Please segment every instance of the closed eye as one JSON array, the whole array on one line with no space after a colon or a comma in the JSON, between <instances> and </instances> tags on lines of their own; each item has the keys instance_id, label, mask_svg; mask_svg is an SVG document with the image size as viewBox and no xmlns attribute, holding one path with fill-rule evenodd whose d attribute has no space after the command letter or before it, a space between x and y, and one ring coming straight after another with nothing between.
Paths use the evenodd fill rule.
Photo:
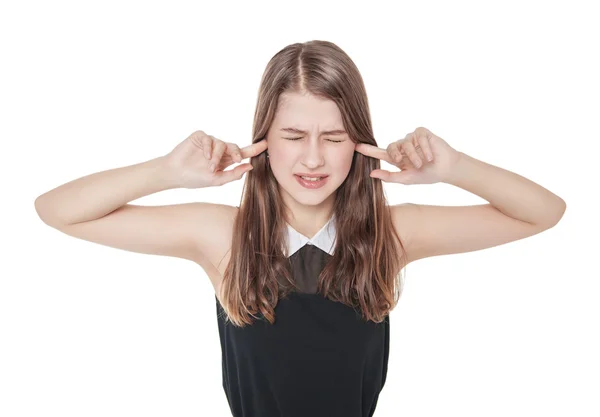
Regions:
<instances>
[{"instance_id":1,"label":"closed eye","mask_svg":"<svg viewBox=\"0 0 600 417\"><path fill-rule=\"evenodd\" d=\"M302 139L302 137L298 137L296 138L283 138L285 139L294 141L297 140ZM338 143L343 141L341 140L337 141L335 140L325 139L331 142L333 142Z\"/></svg>"}]
</instances>

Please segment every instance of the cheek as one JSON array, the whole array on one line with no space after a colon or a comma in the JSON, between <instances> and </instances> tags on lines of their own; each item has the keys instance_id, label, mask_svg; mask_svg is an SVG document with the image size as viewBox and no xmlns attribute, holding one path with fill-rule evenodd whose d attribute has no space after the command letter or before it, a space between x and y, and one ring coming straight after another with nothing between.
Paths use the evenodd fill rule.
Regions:
<instances>
[{"instance_id":1,"label":"cheek","mask_svg":"<svg viewBox=\"0 0 600 417\"><path fill-rule=\"evenodd\" d=\"M289 157L284 154L280 154L269 151L269 160L268 164L273 175L278 181L286 181L292 168L292 163Z\"/></svg>"},{"instance_id":2,"label":"cheek","mask_svg":"<svg viewBox=\"0 0 600 417\"><path fill-rule=\"evenodd\" d=\"M332 159L334 162L335 170L342 173L347 174L351 168L354 156L354 152L345 152L342 154L337 153L336 158Z\"/></svg>"},{"instance_id":3,"label":"cheek","mask_svg":"<svg viewBox=\"0 0 600 417\"><path fill-rule=\"evenodd\" d=\"M289 155L284 154L286 153L269 151L269 163L273 170L276 170L289 166L290 161L289 160Z\"/></svg>"}]
</instances>

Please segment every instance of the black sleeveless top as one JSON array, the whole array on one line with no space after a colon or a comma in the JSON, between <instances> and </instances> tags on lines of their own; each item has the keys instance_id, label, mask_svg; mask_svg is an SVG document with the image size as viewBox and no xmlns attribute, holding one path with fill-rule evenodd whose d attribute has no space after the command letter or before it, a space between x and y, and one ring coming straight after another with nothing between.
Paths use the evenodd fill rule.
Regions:
<instances>
[{"instance_id":1,"label":"black sleeveless top","mask_svg":"<svg viewBox=\"0 0 600 417\"><path fill-rule=\"evenodd\" d=\"M225 320L225 312L216 296L218 327L222 352L222 383L233 417L373 417L378 398L386 379L389 350L389 314L381 324L364 320L357 311L341 303L332 301L316 293L318 275L333 252L335 236L335 216L310 240L288 225L288 254L294 279L300 289L291 293L287 298L280 298L275 308L275 324L271 324L258 313L252 325L240 328Z\"/></svg>"}]
</instances>

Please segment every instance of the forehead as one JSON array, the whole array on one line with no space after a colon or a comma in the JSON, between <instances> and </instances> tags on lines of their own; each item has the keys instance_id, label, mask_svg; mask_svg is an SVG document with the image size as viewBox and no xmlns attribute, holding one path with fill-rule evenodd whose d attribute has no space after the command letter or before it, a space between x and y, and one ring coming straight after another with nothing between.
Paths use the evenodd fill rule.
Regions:
<instances>
[{"instance_id":1,"label":"forehead","mask_svg":"<svg viewBox=\"0 0 600 417\"><path fill-rule=\"evenodd\" d=\"M333 128L343 128L341 113L336 103L330 99L326 99L307 94L289 93L284 93L279 98L278 106L274 121L274 124L286 127L296 127L302 129L311 129L317 127L324 129Z\"/></svg>"}]
</instances>

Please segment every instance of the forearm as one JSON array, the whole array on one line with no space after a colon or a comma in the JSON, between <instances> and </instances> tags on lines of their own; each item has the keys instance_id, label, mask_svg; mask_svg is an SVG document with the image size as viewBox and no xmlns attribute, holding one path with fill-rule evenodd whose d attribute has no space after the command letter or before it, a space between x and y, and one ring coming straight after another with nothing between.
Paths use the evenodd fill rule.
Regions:
<instances>
[{"instance_id":1,"label":"forearm","mask_svg":"<svg viewBox=\"0 0 600 417\"><path fill-rule=\"evenodd\" d=\"M566 208L566 203L560 197L532 181L513 172L483 162L461 152L461 158L452 174L445 182L456 186L478 195L505 214L516 219L535 224L554 224L561 218Z\"/></svg>"},{"instance_id":2,"label":"forearm","mask_svg":"<svg viewBox=\"0 0 600 417\"><path fill-rule=\"evenodd\" d=\"M101 218L129 202L150 194L177 187L172 177L163 163L165 157L159 157L145 162L95 173L73 180L47 192L38 197L35 202L35 207L41 219L48 224L72 224Z\"/></svg>"}]
</instances>

